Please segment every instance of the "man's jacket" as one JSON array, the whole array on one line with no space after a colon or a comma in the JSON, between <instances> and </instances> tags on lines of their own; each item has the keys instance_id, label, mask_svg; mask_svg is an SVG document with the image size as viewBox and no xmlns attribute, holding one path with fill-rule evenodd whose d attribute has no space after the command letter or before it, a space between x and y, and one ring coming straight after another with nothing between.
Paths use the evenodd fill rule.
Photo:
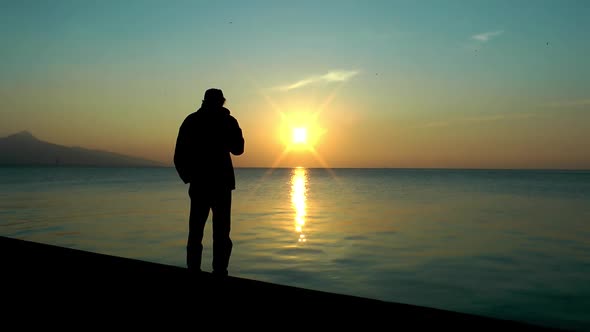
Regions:
<instances>
[{"instance_id":1,"label":"man's jacket","mask_svg":"<svg viewBox=\"0 0 590 332\"><path fill-rule=\"evenodd\" d=\"M235 190L235 178L233 166L230 154L241 155L244 151L244 140L241 129L236 119L230 115L230 111L223 107L212 108L203 106L197 111L187 116L180 127L175 147L174 162L177 171L183 182L206 189Z\"/></svg>"}]
</instances>

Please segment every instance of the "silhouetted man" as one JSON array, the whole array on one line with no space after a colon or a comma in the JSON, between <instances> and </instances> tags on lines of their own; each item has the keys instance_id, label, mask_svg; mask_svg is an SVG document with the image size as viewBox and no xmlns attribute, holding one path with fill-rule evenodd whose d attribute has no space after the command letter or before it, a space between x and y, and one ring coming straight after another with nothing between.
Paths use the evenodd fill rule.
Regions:
<instances>
[{"instance_id":1,"label":"silhouetted man","mask_svg":"<svg viewBox=\"0 0 590 332\"><path fill-rule=\"evenodd\" d=\"M177 172L184 183L189 183L189 195L191 200L189 222L189 232L187 246L187 267L194 271L200 271L203 246L202 241L205 224L211 209L213 226L213 274L226 276L233 243L230 238L232 192L235 188L235 176L230 154L241 155L244 151L244 139L238 121L231 115L229 110L223 107L225 99L221 90L217 89L210 89L206 92L200 109L186 117L180 128L175 149L174 161Z\"/></svg>"}]
</instances>

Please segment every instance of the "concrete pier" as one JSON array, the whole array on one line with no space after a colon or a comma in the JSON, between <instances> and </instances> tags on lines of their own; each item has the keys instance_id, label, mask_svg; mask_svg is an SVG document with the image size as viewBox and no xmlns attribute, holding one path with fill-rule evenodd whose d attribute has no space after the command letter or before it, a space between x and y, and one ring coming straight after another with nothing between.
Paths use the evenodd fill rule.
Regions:
<instances>
[{"instance_id":1,"label":"concrete pier","mask_svg":"<svg viewBox=\"0 0 590 332\"><path fill-rule=\"evenodd\" d=\"M158 324L201 327L210 325L219 327L268 329L315 328L350 328L398 330L464 329L474 331L543 331L548 329L521 323L417 306L323 292L234 277L216 278L206 272L194 274L184 268L88 252L0 236L1 265L2 269L4 314L8 320L13 319L23 324L61 327L76 326L81 319L80 329L89 329L88 323L115 327L128 326L146 328Z\"/></svg>"}]
</instances>

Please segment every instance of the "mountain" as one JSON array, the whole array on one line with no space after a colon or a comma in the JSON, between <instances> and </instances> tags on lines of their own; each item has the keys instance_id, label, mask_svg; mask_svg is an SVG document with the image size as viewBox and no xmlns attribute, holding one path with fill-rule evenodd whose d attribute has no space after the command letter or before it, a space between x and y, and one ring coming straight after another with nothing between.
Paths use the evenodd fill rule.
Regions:
<instances>
[{"instance_id":1,"label":"mountain","mask_svg":"<svg viewBox=\"0 0 590 332\"><path fill-rule=\"evenodd\" d=\"M112 167L155 167L164 166L163 163L135 157L99 150L93 150L77 147L69 147L55 144L39 140L26 130L6 137L0 138L0 165L48 165L71 166L89 166Z\"/></svg>"}]
</instances>

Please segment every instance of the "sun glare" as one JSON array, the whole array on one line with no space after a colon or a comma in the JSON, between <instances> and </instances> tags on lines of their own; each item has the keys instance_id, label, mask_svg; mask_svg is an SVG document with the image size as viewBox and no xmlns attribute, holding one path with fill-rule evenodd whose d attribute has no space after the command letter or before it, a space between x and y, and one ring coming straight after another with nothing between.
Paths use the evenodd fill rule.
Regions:
<instances>
[{"instance_id":1,"label":"sun glare","mask_svg":"<svg viewBox=\"0 0 590 332\"><path fill-rule=\"evenodd\" d=\"M268 101L278 114L281 120L276 132L279 139L284 148L273 163L271 169L284 166L291 167L308 163L318 164L329 170L330 166L325 161L320 153L320 141L325 137L327 130L322 125L320 119L321 112L333 98L333 94L321 106L315 107L309 107L305 105L298 105L294 102L292 107L282 108L267 98ZM315 161L311 160L308 158L315 158Z\"/></svg>"},{"instance_id":2,"label":"sun glare","mask_svg":"<svg viewBox=\"0 0 590 332\"><path fill-rule=\"evenodd\" d=\"M283 120L279 129L280 139L288 151L313 151L317 145L320 138L324 131L319 125L316 114L309 112L292 112L288 113L282 113Z\"/></svg>"},{"instance_id":3,"label":"sun glare","mask_svg":"<svg viewBox=\"0 0 590 332\"><path fill-rule=\"evenodd\" d=\"M307 143L307 129L305 128L295 128L294 127L293 132L292 140L294 144L303 144Z\"/></svg>"}]
</instances>

